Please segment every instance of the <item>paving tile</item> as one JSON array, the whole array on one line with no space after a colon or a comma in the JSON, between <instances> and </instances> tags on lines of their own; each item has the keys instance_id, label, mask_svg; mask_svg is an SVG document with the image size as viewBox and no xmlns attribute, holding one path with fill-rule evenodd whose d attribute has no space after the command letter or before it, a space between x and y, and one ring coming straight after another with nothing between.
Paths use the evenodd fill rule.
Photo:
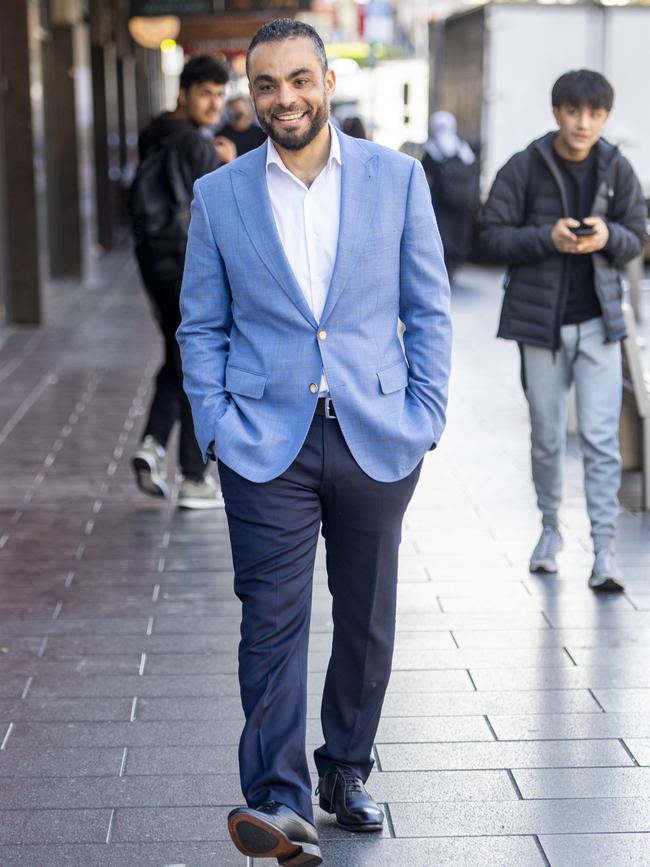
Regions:
<instances>
[{"instance_id":1,"label":"paving tile","mask_svg":"<svg viewBox=\"0 0 650 867\"><path fill-rule=\"evenodd\" d=\"M533 837L473 837L465 839L455 838L441 838L424 840L404 839L352 839L344 841L324 841L322 847L325 864L335 867L394 867L398 864L407 864L411 867L430 867L434 865L454 865L458 867L503 867L510 864L519 867L538 867L544 863ZM255 860L255 867L261 867L265 862Z\"/></svg>"},{"instance_id":2,"label":"paving tile","mask_svg":"<svg viewBox=\"0 0 650 867\"><path fill-rule=\"evenodd\" d=\"M646 766L650 766L650 738L632 738L628 737L624 739L626 745L632 753L637 762L641 765Z\"/></svg>"},{"instance_id":3,"label":"paving tile","mask_svg":"<svg viewBox=\"0 0 650 867\"><path fill-rule=\"evenodd\" d=\"M626 627L646 629L650 626L650 611L622 610L607 610L606 603L602 606L587 610L578 607L567 611L561 604L553 608L548 605L545 609L545 613L552 627L560 629L575 628L622 628Z\"/></svg>"},{"instance_id":4,"label":"paving tile","mask_svg":"<svg viewBox=\"0 0 650 867\"><path fill-rule=\"evenodd\" d=\"M181 701L175 698L138 698L136 705L136 719L147 721L166 721L170 720L187 721L206 720L215 722L223 719L239 720L242 727L244 718L239 696L220 696L209 699L197 698L185 698ZM320 713L320 703L317 696L310 696L310 717L318 717Z\"/></svg>"},{"instance_id":5,"label":"paving tile","mask_svg":"<svg viewBox=\"0 0 650 867\"><path fill-rule=\"evenodd\" d=\"M239 687L236 674L231 675L169 676L133 676L123 675L95 677L60 677L55 680L43 682L35 681L30 691L31 697L45 699L71 697L95 697L116 698L128 696L173 696L177 698L223 694L228 695L239 695Z\"/></svg>"},{"instance_id":6,"label":"paving tile","mask_svg":"<svg viewBox=\"0 0 650 867\"><path fill-rule=\"evenodd\" d=\"M421 692L460 691L470 692L474 690L474 686L466 671L461 669L446 671L442 670L434 671L394 671L389 682L388 693ZM315 677L312 684L319 691Z\"/></svg>"},{"instance_id":7,"label":"paving tile","mask_svg":"<svg viewBox=\"0 0 650 867\"><path fill-rule=\"evenodd\" d=\"M376 743L414 743L493 740L493 736L483 716L456 716L452 718L444 717L416 717L408 718L384 717L380 722L376 738ZM308 730L315 736L311 739L317 740L319 736L316 732L316 726L308 724Z\"/></svg>"},{"instance_id":8,"label":"paving tile","mask_svg":"<svg viewBox=\"0 0 650 867\"><path fill-rule=\"evenodd\" d=\"M28 699L15 701L0 700L0 717L17 721L49 722L58 721L126 721L130 720L133 703L131 699L64 699L45 701Z\"/></svg>"},{"instance_id":9,"label":"paving tile","mask_svg":"<svg viewBox=\"0 0 650 867\"><path fill-rule=\"evenodd\" d=\"M650 669L650 647L605 647L579 648L568 646L567 649L578 666L593 667L610 667L623 669L628 668L641 668Z\"/></svg>"},{"instance_id":10,"label":"paving tile","mask_svg":"<svg viewBox=\"0 0 650 867\"><path fill-rule=\"evenodd\" d=\"M489 720L499 740L587 739L616 737L650 737L650 714L596 713L593 714L557 714L506 716L490 715Z\"/></svg>"},{"instance_id":11,"label":"paving tile","mask_svg":"<svg viewBox=\"0 0 650 867\"><path fill-rule=\"evenodd\" d=\"M184 617L178 616L174 617L166 616L158 612L154 616L153 635L207 635L230 634L239 637L240 627L239 618L232 616L220 616L209 617L199 614ZM312 629L319 626L312 617ZM325 630L332 628L328 623Z\"/></svg>"},{"instance_id":12,"label":"paving tile","mask_svg":"<svg viewBox=\"0 0 650 867\"><path fill-rule=\"evenodd\" d=\"M109 826L111 810L89 810L85 809L71 810L58 809L34 811L5 809L0 812L0 843L7 844L86 842L105 842Z\"/></svg>"},{"instance_id":13,"label":"paving tile","mask_svg":"<svg viewBox=\"0 0 650 867\"><path fill-rule=\"evenodd\" d=\"M453 636L461 649L488 648L560 648L564 646L563 633L558 630L544 629L515 629L492 631L488 629L476 630L453 630Z\"/></svg>"},{"instance_id":14,"label":"paving tile","mask_svg":"<svg viewBox=\"0 0 650 867\"><path fill-rule=\"evenodd\" d=\"M394 655L394 670L442 669L447 670L458 668L493 668L501 666L530 668L539 662L540 655L537 649L521 648L487 648L443 650L396 651ZM569 667L575 665L562 647L545 647L543 655L544 666Z\"/></svg>"},{"instance_id":15,"label":"paving tile","mask_svg":"<svg viewBox=\"0 0 650 867\"><path fill-rule=\"evenodd\" d=\"M645 647L650 646L650 628L642 628L622 627L607 629L570 629L558 630L564 645L573 648L616 647L638 646Z\"/></svg>"},{"instance_id":16,"label":"paving tile","mask_svg":"<svg viewBox=\"0 0 650 867\"><path fill-rule=\"evenodd\" d=\"M566 646L570 648L617 647L650 647L650 629L621 628L603 629L578 628L574 629L547 629L538 630L526 629L516 629L509 631L497 631L493 632L486 630L470 631L456 630L452 633L458 645L462 648L523 647L536 648Z\"/></svg>"},{"instance_id":17,"label":"paving tile","mask_svg":"<svg viewBox=\"0 0 650 867\"><path fill-rule=\"evenodd\" d=\"M494 611L500 614L512 612L528 613L534 615L542 610L543 606L539 600L528 594L519 586L516 593L510 593L503 596L487 596L471 597L459 596L455 597L451 596L440 597L439 601L441 610L446 614L457 614L470 613L483 614Z\"/></svg>"},{"instance_id":18,"label":"paving tile","mask_svg":"<svg viewBox=\"0 0 650 867\"><path fill-rule=\"evenodd\" d=\"M230 746L216 746L212 747L196 746L170 746L140 747L136 746L129 749L125 772L127 776L134 775L202 775L207 773L226 774L237 774L239 770L237 751Z\"/></svg>"},{"instance_id":19,"label":"paving tile","mask_svg":"<svg viewBox=\"0 0 650 867\"><path fill-rule=\"evenodd\" d=\"M0 654L2 659L7 659L9 655L26 651L34 653L39 651L42 643L42 636L5 636L0 631ZM452 643L448 646L455 646L450 634L449 638Z\"/></svg>"},{"instance_id":20,"label":"paving tile","mask_svg":"<svg viewBox=\"0 0 650 867\"><path fill-rule=\"evenodd\" d=\"M57 865L68 867L247 867L247 858L237 852L231 842L201 844L186 843L144 844L100 844L38 845L0 846L0 863L5 867L53 867Z\"/></svg>"},{"instance_id":21,"label":"paving tile","mask_svg":"<svg viewBox=\"0 0 650 867\"><path fill-rule=\"evenodd\" d=\"M18 675L4 674L0 681L0 697L7 698L19 698L22 694L25 688L27 681L27 676L23 675Z\"/></svg>"},{"instance_id":22,"label":"paving tile","mask_svg":"<svg viewBox=\"0 0 650 867\"><path fill-rule=\"evenodd\" d=\"M556 667L552 668L536 667L525 669L508 668L494 669L473 668L470 672L473 680L478 690L506 690L570 689L593 688L650 688L650 669L625 669L584 667L569 668Z\"/></svg>"},{"instance_id":23,"label":"paving tile","mask_svg":"<svg viewBox=\"0 0 650 867\"><path fill-rule=\"evenodd\" d=\"M200 804L208 806L231 805L243 801L238 774L222 775L204 775L180 776L160 776L156 775L112 777L58 778L23 781L13 781L5 786L0 802L4 809L43 809L60 805L66 809L93 808L124 808L186 806L190 807ZM487 782L483 787L487 792Z\"/></svg>"},{"instance_id":24,"label":"paving tile","mask_svg":"<svg viewBox=\"0 0 650 867\"><path fill-rule=\"evenodd\" d=\"M452 769L497 769L602 766L632 766L634 761L618 739L605 740L551 741L514 741L450 743L398 744L377 744L377 751L383 771L412 771ZM647 754L650 765L650 740Z\"/></svg>"},{"instance_id":25,"label":"paving tile","mask_svg":"<svg viewBox=\"0 0 650 867\"><path fill-rule=\"evenodd\" d=\"M21 671L28 675L36 675L40 680L55 679L71 675L79 677L108 674L116 675L123 674L137 674L140 666L140 654L121 654L108 657L96 654L88 656L62 656L57 658L54 654L48 654L47 650L41 659L32 657L21 664L17 662L15 666L16 671Z\"/></svg>"},{"instance_id":26,"label":"paving tile","mask_svg":"<svg viewBox=\"0 0 650 867\"><path fill-rule=\"evenodd\" d=\"M587 690L558 690L534 691L523 691L432 693L390 693L385 700L382 713L383 717L394 716L457 716L478 714L563 713L592 713L600 709L593 697Z\"/></svg>"},{"instance_id":27,"label":"paving tile","mask_svg":"<svg viewBox=\"0 0 650 867\"><path fill-rule=\"evenodd\" d=\"M241 727L238 721L221 721L218 725L205 722L151 722L137 721L133 723L128 722L30 723L18 722L14 727L11 738L12 742L19 746L31 745L35 748L43 746L111 746L196 745L238 745ZM317 723L314 728L320 728Z\"/></svg>"},{"instance_id":28,"label":"paving tile","mask_svg":"<svg viewBox=\"0 0 650 867\"><path fill-rule=\"evenodd\" d=\"M629 833L595 833L593 834L561 834L551 835L547 834L540 836L540 842L549 861L555 867L604 867L648 867L648 835Z\"/></svg>"},{"instance_id":29,"label":"paving tile","mask_svg":"<svg viewBox=\"0 0 650 867\"><path fill-rule=\"evenodd\" d=\"M524 799L593 798L605 797L609 798L650 797L650 767L627 767L625 768L586 768L522 769L514 770L513 775Z\"/></svg>"},{"instance_id":30,"label":"paving tile","mask_svg":"<svg viewBox=\"0 0 650 867\"><path fill-rule=\"evenodd\" d=\"M373 772L368 780L367 787L377 802L403 802L475 800L515 800L517 796L505 772L500 770L479 771L420 771L415 774L411 772Z\"/></svg>"},{"instance_id":31,"label":"paving tile","mask_svg":"<svg viewBox=\"0 0 650 867\"><path fill-rule=\"evenodd\" d=\"M90 619L75 617L68 617L62 614L56 621L51 618L23 617L0 617L0 633L7 635L49 635L53 634L84 635L90 634L116 636L134 634L145 635L149 622L147 617L122 617L108 618L98 617Z\"/></svg>"},{"instance_id":32,"label":"paving tile","mask_svg":"<svg viewBox=\"0 0 650 867\"><path fill-rule=\"evenodd\" d=\"M238 666L236 647L233 647L231 652L226 653L180 654L155 654L147 657L145 671L146 675L178 675L190 674L194 675L207 674L237 674ZM325 671L329 655L321 654L312 654L310 659L311 663L310 669L314 671Z\"/></svg>"},{"instance_id":33,"label":"paving tile","mask_svg":"<svg viewBox=\"0 0 650 867\"><path fill-rule=\"evenodd\" d=\"M573 833L609 833L650 832L650 798L608 798L586 799L547 799L539 801L488 802L420 803L415 811L412 806L398 803L391 804L391 813L396 837L436 837L440 836L560 834Z\"/></svg>"},{"instance_id":34,"label":"paving tile","mask_svg":"<svg viewBox=\"0 0 650 867\"><path fill-rule=\"evenodd\" d=\"M171 635L143 635L121 636L118 644L112 636L98 636L89 634L84 636L49 636L47 648L57 654L77 654L87 656L94 654L109 655L124 653L146 653L148 657L159 653L179 655L183 654L220 653L236 651L239 639L236 634L188 635L182 637ZM453 641L450 634L447 639L450 643L443 646L453 646ZM446 633L439 633L444 639Z\"/></svg>"},{"instance_id":35,"label":"paving tile","mask_svg":"<svg viewBox=\"0 0 650 867\"><path fill-rule=\"evenodd\" d=\"M90 748L76 747L53 749L39 749L37 753L31 748L18 747L15 743L10 742L8 750L0 751L0 777L22 778L60 776L78 777L87 776L106 776L119 774L123 759L124 748Z\"/></svg>"},{"instance_id":36,"label":"paving tile","mask_svg":"<svg viewBox=\"0 0 650 867\"><path fill-rule=\"evenodd\" d=\"M644 689L595 689L593 692L597 700L606 712L621 713L650 713L650 688Z\"/></svg>"},{"instance_id":37,"label":"paving tile","mask_svg":"<svg viewBox=\"0 0 650 867\"><path fill-rule=\"evenodd\" d=\"M403 613L397 612L397 626L400 630L404 629L412 631L437 629L442 630L467 630L484 629L492 631L501 629L508 630L523 628L538 629L548 627L548 622L541 611L507 611L479 612L442 613L436 614L432 612L416 613ZM633 615L644 616L639 613L629 612ZM650 626L650 619L646 624Z\"/></svg>"}]
</instances>

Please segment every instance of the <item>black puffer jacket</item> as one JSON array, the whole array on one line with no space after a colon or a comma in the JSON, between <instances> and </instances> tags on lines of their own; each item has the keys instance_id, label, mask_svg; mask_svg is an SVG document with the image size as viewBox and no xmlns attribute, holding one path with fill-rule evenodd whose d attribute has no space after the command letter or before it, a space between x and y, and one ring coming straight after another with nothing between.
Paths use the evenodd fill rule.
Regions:
<instances>
[{"instance_id":1,"label":"black puffer jacket","mask_svg":"<svg viewBox=\"0 0 650 867\"><path fill-rule=\"evenodd\" d=\"M562 178L553 156L553 140L558 133L551 132L512 157L498 173L484 210L481 228L481 245L491 260L509 264L498 336L529 344L555 349L559 347L561 326L567 299L567 254L559 254L551 239L551 230L558 219L570 216ZM607 246L593 255L595 290L601 306L608 341L618 341L626 336L621 306L621 286L620 269L640 252L645 232L646 207L640 185L629 163L614 146L601 139L597 144L598 154L597 192L591 214L604 218L610 232Z\"/></svg>"}]
</instances>

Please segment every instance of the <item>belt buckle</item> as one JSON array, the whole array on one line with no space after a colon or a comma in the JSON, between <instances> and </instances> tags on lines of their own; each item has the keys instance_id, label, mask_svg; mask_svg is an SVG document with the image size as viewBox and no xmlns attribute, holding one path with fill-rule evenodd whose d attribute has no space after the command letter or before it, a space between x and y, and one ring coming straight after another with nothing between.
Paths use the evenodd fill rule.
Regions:
<instances>
[{"instance_id":1,"label":"belt buckle","mask_svg":"<svg viewBox=\"0 0 650 867\"><path fill-rule=\"evenodd\" d=\"M330 397L324 397L324 416L329 419L335 419L336 417L335 413L333 413L331 409L332 405L332 401Z\"/></svg>"}]
</instances>

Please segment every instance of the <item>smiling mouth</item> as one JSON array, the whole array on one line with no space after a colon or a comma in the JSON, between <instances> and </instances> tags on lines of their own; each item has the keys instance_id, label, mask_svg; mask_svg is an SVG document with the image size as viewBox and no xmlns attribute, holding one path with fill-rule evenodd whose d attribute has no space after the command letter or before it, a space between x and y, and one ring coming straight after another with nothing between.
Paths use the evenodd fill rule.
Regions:
<instances>
[{"instance_id":1,"label":"smiling mouth","mask_svg":"<svg viewBox=\"0 0 650 867\"><path fill-rule=\"evenodd\" d=\"M294 123L302 119L307 113L306 111L300 112L286 113L278 115L274 115L274 120L278 121L281 123Z\"/></svg>"}]
</instances>

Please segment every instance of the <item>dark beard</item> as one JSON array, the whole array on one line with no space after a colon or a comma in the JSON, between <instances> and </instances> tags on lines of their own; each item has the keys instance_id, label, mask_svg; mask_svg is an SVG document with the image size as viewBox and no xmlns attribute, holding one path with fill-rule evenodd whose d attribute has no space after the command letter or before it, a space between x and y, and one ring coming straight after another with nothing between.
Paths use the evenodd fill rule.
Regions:
<instances>
[{"instance_id":1,"label":"dark beard","mask_svg":"<svg viewBox=\"0 0 650 867\"><path fill-rule=\"evenodd\" d=\"M266 122L265 118L258 116L258 120L261 128L274 143L287 150L294 151L298 151L304 148L311 143L327 123L329 118L329 106L325 100L316 110L315 113L311 116L309 125L305 133L298 137L291 133L279 133L271 124Z\"/></svg>"}]
</instances>

